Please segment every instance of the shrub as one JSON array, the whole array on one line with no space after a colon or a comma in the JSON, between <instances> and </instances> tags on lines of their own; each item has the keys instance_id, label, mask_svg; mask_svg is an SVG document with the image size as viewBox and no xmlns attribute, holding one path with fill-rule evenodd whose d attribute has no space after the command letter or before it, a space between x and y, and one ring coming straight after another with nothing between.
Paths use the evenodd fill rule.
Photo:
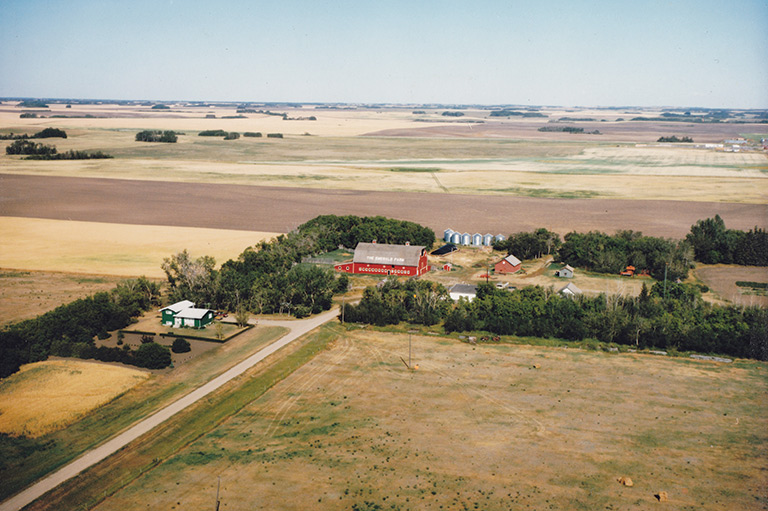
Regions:
<instances>
[{"instance_id":1,"label":"shrub","mask_svg":"<svg viewBox=\"0 0 768 511\"><path fill-rule=\"evenodd\" d=\"M191 346L189 342L184 338L180 337L176 337L173 342L171 349L173 353L186 353L191 351Z\"/></svg>"},{"instance_id":2,"label":"shrub","mask_svg":"<svg viewBox=\"0 0 768 511\"><path fill-rule=\"evenodd\" d=\"M240 135L239 133L235 132L229 132L224 136L224 140L232 140L239 139Z\"/></svg>"},{"instance_id":3,"label":"shrub","mask_svg":"<svg viewBox=\"0 0 768 511\"><path fill-rule=\"evenodd\" d=\"M283 138L283 134L281 133L269 133L268 135L267 133L267 138L278 138L282 139Z\"/></svg>"},{"instance_id":4,"label":"shrub","mask_svg":"<svg viewBox=\"0 0 768 511\"><path fill-rule=\"evenodd\" d=\"M148 342L140 346L134 355L135 365L150 369L163 369L171 364L171 351L166 347L153 342Z\"/></svg>"},{"instance_id":5,"label":"shrub","mask_svg":"<svg viewBox=\"0 0 768 511\"><path fill-rule=\"evenodd\" d=\"M251 137L260 138L262 137L262 133L260 132L246 132L242 135L245 137Z\"/></svg>"},{"instance_id":6,"label":"shrub","mask_svg":"<svg viewBox=\"0 0 768 511\"><path fill-rule=\"evenodd\" d=\"M29 112L25 112L25 113L20 114L20 118L36 118L38 117L36 113Z\"/></svg>"},{"instance_id":7,"label":"shrub","mask_svg":"<svg viewBox=\"0 0 768 511\"><path fill-rule=\"evenodd\" d=\"M154 336L152 335L145 334L141 336L140 340L142 344L146 344L149 343L154 342Z\"/></svg>"},{"instance_id":8,"label":"shrub","mask_svg":"<svg viewBox=\"0 0 768 511\"><path fill-rule=\"evenodd\" d=\"M227 136L228 132L225 131L220 129L216 129L218 130L205 130L198 133L198 136L223 136L221 137Z\"/></svg>"}]
</instances>

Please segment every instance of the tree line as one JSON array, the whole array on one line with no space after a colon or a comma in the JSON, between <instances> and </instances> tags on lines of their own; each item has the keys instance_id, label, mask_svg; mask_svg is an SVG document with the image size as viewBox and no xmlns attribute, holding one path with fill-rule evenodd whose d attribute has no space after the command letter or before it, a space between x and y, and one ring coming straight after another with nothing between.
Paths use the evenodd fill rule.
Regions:
<instances>
[{"instance_id":1,"label":"tree line","mask_svg":"<svg viewBox=\"0 0 768 511\"><path fill-rule=\"evenodd\" d=\"M135 139L136 141L149 142L176 143L178 139L176 132L171 130L159 131L161 130L144 130L136 134Z\"/></svg>"},{"instance_id":2,"label":"tree line","mask_svg":"<svg viewBox=\"0 0 768 511\"><path fill-rule=\"evenodd\" d=\"M56 147L30 141L26 139L15 140L15 141L6 147L6 154L11 155L26 155L26 160L68 160L91 159L104 159L113 157L100 151L92 152L70 150L63 153L58 153Z\"/></svg>"},{"instance_id":3,"label":"tree line","mask_svg":"<svg viewBox=\"0 0 768 511\"><path fill-rule=\"evenodd\" d=\"M630 265L640 270L647 270L652 277L660 281L666 276L669 280L685 279L695 260L706 264L720 263L759 266L768 266L768 231L757 227L747 231L727 229L722 219L717 214L715 217L699 221L691 227L690 233L682 240L645 236L639 231L623 230L611 235L596 231L586 233L570 232L561 240L558 234L541 228L531 232L522 232L511 234L504 240L494 242L494 249L506 252L522 259L531 259L550 253L558 261L597 272L617 274Z\"/></svg>"},{"instance_id":4,"label":"tree line","mask_svg":"<svg viewBox=\"0 0 768 511\"><path fill-rule=\"evenodd\" d=\"M16 134L12 133L5 135L0 133L0 140L21 140L30 139L53 138L62 138L66 139L67 135L65 131L57 128L46 128L32 135L24 134Z\"/></svg>"},{"instance_id":5,"label":"tree line","mask_svg":"<svg viewBox=\"0 0 768 511\"><path fill-rule=\"evenodd\" d=\"M159 285L141 276L140 278L119 283L111 292L101 292L58 307L33 319L11 324L0 331L0 378L10 375L23 364L46 359L49 355L78 357L130 363L135 365L143 363L145 354L136 359L136 354L124 348L95 347L94 337L107 338L108 332L127 327L134 318L159 302ZM146 347L144 351L156 349Z\"/></svg>"},{"instance_id":6,"label":"tree line","mask_svg":"<svg viewBox=\"0 0 768 511\"><path fill-rule=\"evenodd\" d=\"M670 282L664 283L658 282L649 290L645 286L638 297L609 296L585 297L568 298L540 287L528 287L512 293L484 284L479 287L476 299L471 302L461 300L445 318L444 326L446 331L485 331L502 335L549 337L576 340L592 338L600 341L644 348L654 348L724 354L738 357L768 360L768 310L756 307L725 306L709 304L703 301L699 288L694 285Z\"/></svg>"},{"instance_id":7,"label":"tree line","mask_svg":"<svg viewBox=\"0 0 768 511\"><path fill-rule=\"evenodd\" d=\"M686 237L686 241L692 246L696 260L706 264L716 264L720 263L759 266L768 266L768 231L755 227L748 231L727 229L722 218L717 215L715 217L697 221L691 228L691 232Z\"/></svg>"},{"instance_id":8,"label":"tree line","mask_svg":"<svg viewBox=\"0 0 768 511\"><path fill-rule=\"evenodd\" d=\"M368 287L358 305L344 305L339 320L383 326L403 322L432 325L442 322L445 332L487 332L492 334L554 338L576 341L590 339L630 346L640 349L652 348L725 354L738 357L768 360L768 310L762 308L712 305L704 302L698 286L671 282L655 284L650 290L644 285L639 297L632 297L599 295L595 297L566 297L540 286L531 286L512 292L500 289L491 284L480 284L474 301L462 299L454 305L443 286L425 281L399 281L389 278L381 287Z\"/></svg>"},{"instance_id":9,"label":"tree line","mask_svg":"<svg viewBox=\"0 0 768 511\"><path fill-rule=\"evenodd\" d=\"M690 137L684 136L680 138L674 136L666 136L668 137L663 136L658 139L657 142L668 143L692 143L695 141Z\"/></svg>"}]
</instances>

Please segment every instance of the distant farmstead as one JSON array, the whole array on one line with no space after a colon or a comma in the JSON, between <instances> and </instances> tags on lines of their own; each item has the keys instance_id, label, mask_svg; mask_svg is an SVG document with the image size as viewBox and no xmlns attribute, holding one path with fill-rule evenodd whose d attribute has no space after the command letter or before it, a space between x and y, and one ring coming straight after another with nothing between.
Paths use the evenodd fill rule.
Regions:
<instances>
[{"instance_id":1,"label":"distant farmstead","mask_svg":"<svg viewBox=\"0 0 768 511\"><path fill-rule=\"evenodd\" d=\"M361 243L357 245L352 261L334 265L336 271L357 274L365 274L401 276L418 276L426 273L429 269L426 250L425 246L384 244L374 243Z\"/></svg>"},{"instance_id":2,"label":"distant farmstead","mask_svg":"<svg viewBox=\"0 0 768 511\"><path fill-rule=\"evenodd\" d=\"M204 328L213 321L215 315L215 311L208 309L195 308L194 303L188 300L184 300L160 309L162 317L161 321L163 325L175 327Z\"/></svg>"},{"instance_id":3,"label":"distant farmstead","mask_svg":"<svg viewBox=\"0 0 768 511\"><path fill-rule=\"evenodd\" d=\"M520 260L513 255L511 254L496 264L494 268L495 272L499 274L504 274L515 273L521 270L522 264Z\"/></svg>"}]
</instances>

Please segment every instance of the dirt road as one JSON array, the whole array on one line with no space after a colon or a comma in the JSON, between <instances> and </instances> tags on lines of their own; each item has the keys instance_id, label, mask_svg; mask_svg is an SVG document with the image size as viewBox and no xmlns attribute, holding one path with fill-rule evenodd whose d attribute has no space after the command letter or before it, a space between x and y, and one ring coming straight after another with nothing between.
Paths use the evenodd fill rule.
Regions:
<instances>
[{"instance_id":1,"label":"dirt road","mask_svg":"<svg viewBox=\"0 0 768 511\"><path fill-rule=\"evenodd\" d=\"M36 500L52 489L116 452L174 415L188 407L254 366L268 356L317 327L337 317L339 309L332 309L327 312L305 320L289 321L260 321L262 325L281 326L291 329L289 333L282 338L244 360L222 374L147 418L135 424L100 446L91 450L13 497L0 504L0 511L16 511Z\"/></svg>"},{"instance_id":2,"label":"dirt road","mask_svg":"<svg viewBox=\"0 0 768 511\"><path fill-rule=\"evenodd\" d=\"M703 202L588 199L557 199L479 195L413 193L264 187L219 184L171 183L151 181L0 174L0 216L42 218L147 225L162 225L274 232L287 232L318 215L325 214L372 216L379 215L416 222L431 228L440 236L445 228L469 232L509 234L544 227L562 234L572 231L600 230L611 234L620 229L634 229L647 235L682 238L696 221L719 214L729 228L747 230L755 226L768 228L768 205Z\"/></svg>"}]
</instances>

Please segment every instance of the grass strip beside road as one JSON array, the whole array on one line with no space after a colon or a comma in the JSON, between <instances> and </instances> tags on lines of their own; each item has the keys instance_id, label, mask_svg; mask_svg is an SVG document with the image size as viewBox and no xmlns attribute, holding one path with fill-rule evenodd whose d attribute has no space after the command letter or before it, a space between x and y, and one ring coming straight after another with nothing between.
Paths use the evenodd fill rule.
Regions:
<instances>
[{"instance_id":1,"label":"grass strip beside road","mask_svg":"<svg viewBox=\"0 0 768 511\"><path fill-rule=\"evenodd\" d=\"M302 366L323 350L344 331L338 324L323 326L300 341L289 345L269 357L265 361L151 431L121 451L63 484L25 509L31 510L45 510L90 508L173 455L180 449L204 435Z\"/></svg>"},{"instance_id":2,"label":"grass strip beside road","mask_svg":"<svg viewBox=\"0 0 768 511\"><path fill-rule=\"evenodd\" d=\"M169 373L156 376L122 395L67 428L36 439L14 438L0 434L0 479L3 483L0 487L0 501L6 500L16 493L105 441L119 432L222 373L246 357L258 351L284 334L285 328L268 327L257 329L199 357Z\"/></svg>"}]
</instances>

